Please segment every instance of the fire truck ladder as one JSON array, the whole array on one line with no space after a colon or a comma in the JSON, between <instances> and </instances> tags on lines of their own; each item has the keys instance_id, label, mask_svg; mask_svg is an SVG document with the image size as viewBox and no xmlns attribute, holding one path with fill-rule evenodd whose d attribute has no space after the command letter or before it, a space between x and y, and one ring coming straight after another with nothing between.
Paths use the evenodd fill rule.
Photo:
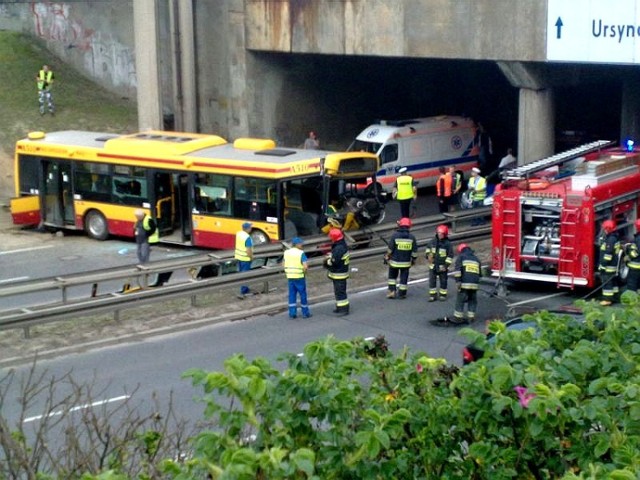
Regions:
<instances>
[{"instance_id":1,"label":"fire truck ladder","mask_svg":"<svg viewBox=\"0 0 640 480\"><path fill-rule=\"evenodd\" d=\"M573 289L575 285L575 277L574 273L576 268L577 252L575 247L579 231L580 208L575 207L563 209L560 218L560 247L558 263L558 287L567 287Z\"/></svg>"},{"instance_id":2,"label":"fire truck ladder","mask_svg":"<svg viewBox=\"0 0 640 480\"><path fill-rule=\"evenodd\" d=\"M587 154L615 144L615 141L603 140L599 140L575 148L570 150L553 155L549 157L537 160L515 168L507 170L502 174L504 180L519 180L526 179L532 174L563 163Z\"/></svg>"},{"instance_id":3,"label":"fire truck ladder","mask_svg":"<svg viewBox=\"0 0 640 480\"><path fill-rule=\"evenodd\" d=\"M518 210L519 198L513 197L503 198L503 232L501 237L502 239L502 249L504 260L514 260L516 256L517 251L516 251L519 244L519 230L520 228L518 215L519 209Z\"/></svg>"}]
</instances>

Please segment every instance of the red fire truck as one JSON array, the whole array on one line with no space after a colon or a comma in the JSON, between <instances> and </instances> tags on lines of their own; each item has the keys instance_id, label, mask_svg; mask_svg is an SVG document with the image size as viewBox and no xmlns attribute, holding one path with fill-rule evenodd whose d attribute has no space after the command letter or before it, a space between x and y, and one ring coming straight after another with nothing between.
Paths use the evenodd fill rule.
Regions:
<instances>
[{"instance_id":1,"label":"red fire truck","mask_svg":"<svg viewBox=\"0 0 640 480\"><path fill-rule=\"evenodd\" d=\"M616 221L618 234L623 241L630 241L634 233L633 225L640 211L640 153L612 147L616 142L598 141L503 172L501 184L497 186L493 201L492 222L492 274L502 279L521 280L556 283L558 287L573 288L577 286L593 287L597 283L598 245L602 235L601 223L609 218Z\"/></svg>"}]
</instances>

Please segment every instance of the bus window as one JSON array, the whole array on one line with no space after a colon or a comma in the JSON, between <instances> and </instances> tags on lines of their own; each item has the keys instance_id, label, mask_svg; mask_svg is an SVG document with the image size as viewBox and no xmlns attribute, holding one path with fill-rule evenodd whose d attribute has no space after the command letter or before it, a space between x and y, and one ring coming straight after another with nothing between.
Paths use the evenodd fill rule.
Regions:
<instances>
[{"instance_id":1,"label":"bus window","mask_svg":"<svg viewBox=\"0 0 640 480\"><path fill-rule=\"evenodd\" d=\"M89 162L78 162L75 166L75 193L79 195L85 200L89 200L107 202L111 202L111 193L112 187L111 176L109 170L109 165Z\"/></svg>"},{"instance_id":2,"label":"bus window","mask_svg":"<svg viewBox=\"0 0 640 480\"><path fill-rule=\"evenodd\" d=\"M38 192L39 188L39 171L42 158L40 157L21 155L19 159L19 186L21 194L34 194Z\"/></svg>"},{"instance_id":3,"label":"bus window","mask_svg":"<svg viewBox=\"0 0 640 480\"><path fill-rule=\"evenodd\" d=\"M232 177L227 175L205 174L199 174L196 178L194 190L195 196L195 202L194 207L199 213L231 216L231 207L230 196L232 181Z\"/></svg>"},{"instance_id":4,"label":"bus window","mask_svg":"<svg viewBox=\"0 0 640 480\"><path fill-rule=\"evenodd\" d=\"M273 197L271 192L277 191L277 181L266 179L236 177L234 184L234 216L247 219L265 221L268 217L277 218L278 212L277 204L273 203Z\"/></svg>"},{"instance_id":5,"label":"bus window","mask_svg":"<svg viewBox=\"0 0 640 480\"><path fill-rule=\"evenodd\" d=\"M115 203L126 205L133 205L140 206L145 202L149 201L147 188L146 171L142 168L119 165L114 165L114 171L112 189L113 199Z\"/></svg>"},{"instance_id":6,"label":"bus window","mask_svg":"<svg viewBox=\"0 0 640 480\"><path fill-rule=\"evenodd\" d=\"M307 185L303 180L292 180L284 184L285 205L285 217L286 221L290 221L295 227L297 234L302 235L312 235L318 233L318 221L322 208L322 201L321 196L315 187Z\"/></svg>"}]
</instances>

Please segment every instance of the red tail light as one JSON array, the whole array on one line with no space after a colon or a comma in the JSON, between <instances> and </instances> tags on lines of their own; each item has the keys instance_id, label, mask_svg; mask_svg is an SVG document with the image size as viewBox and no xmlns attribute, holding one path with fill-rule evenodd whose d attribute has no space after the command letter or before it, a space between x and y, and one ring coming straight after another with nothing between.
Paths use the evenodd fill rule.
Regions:
<instances>
[{"instance_id":1,"label":"red tail light","mask_svg":"<svg viewBox=\"0 0 640 480\"><path fill-rule=\"evenodd\" d=\"M465 348L464 346L462 353L463 360L463 364L466 364L474 362L476 360L473 355L466 346Z\"/></svg>"}]
</instances>

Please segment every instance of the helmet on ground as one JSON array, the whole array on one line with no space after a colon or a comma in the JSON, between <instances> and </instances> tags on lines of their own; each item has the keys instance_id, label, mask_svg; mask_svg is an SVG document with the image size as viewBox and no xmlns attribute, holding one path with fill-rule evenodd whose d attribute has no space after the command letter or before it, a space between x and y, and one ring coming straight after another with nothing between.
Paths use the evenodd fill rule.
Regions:
<instances>
[{"instance_id":1,"label":"helmet on ground","mask_svg":"<svg viewBox=\"0 0 640 480\"><path fill-rule=\"evenodd\" d=\"M406 217L402 217L399 221L398 219L397 225L400 227L406 227L408 228L412 226L412 222L410 218Z\"/></svg>"},{"instance_id":2,"label":"helmet on ground","mask_svg":"<svg viewBox=\"0 0 640 480\"><path fill-rule=\"evenodd\" d=\"M605 220L602 224L602 226L603 230L607 233L609 233L613 232L616 228L616 222L613 220Z\"/></svg>"},{"instance_id":3,"label":"helmet on ground","mask_svg":"<svg viewBox=\"0 0 640 480\"><path fill-rule=\"evenodd\" d=\"M466 243L461 243L463 244L458 245L457 249L457 253L459 254L463 252L466 248L470 248L469 247Z\"/></svg>"},{"instance_id":4,"label":"helmet on ground","mask_svg":"<svg viewBox=\"0 0 640 480\"><path fill-rule=\"evenodd\" d=\"M340 241L344 238L344 234L343 233L340 229L336 228L331 228L329 231L328 235L330 239L334 242Z\"/></svg>"},{"instance_id":5,"label":"helmet on ground","mask_svg":"<svg viewBox=\"0 0 640 480\"><path fill-rule=\"evenodd\" d=\"M634 224L637 232L640 232L640 219L636 220Z\"/></svg>"},{"instance_id":6,"label":"helmet on ground","mask_svg":"<svg viewBox=\"0 0 640 480\"><path fill-rule=\"evenodd\" d=\"M439 225L436 229L436 233L438 234L442 234L446 236L449 234L449 230L447 226L445 225Z\"/></svg>"}]
</instances>

